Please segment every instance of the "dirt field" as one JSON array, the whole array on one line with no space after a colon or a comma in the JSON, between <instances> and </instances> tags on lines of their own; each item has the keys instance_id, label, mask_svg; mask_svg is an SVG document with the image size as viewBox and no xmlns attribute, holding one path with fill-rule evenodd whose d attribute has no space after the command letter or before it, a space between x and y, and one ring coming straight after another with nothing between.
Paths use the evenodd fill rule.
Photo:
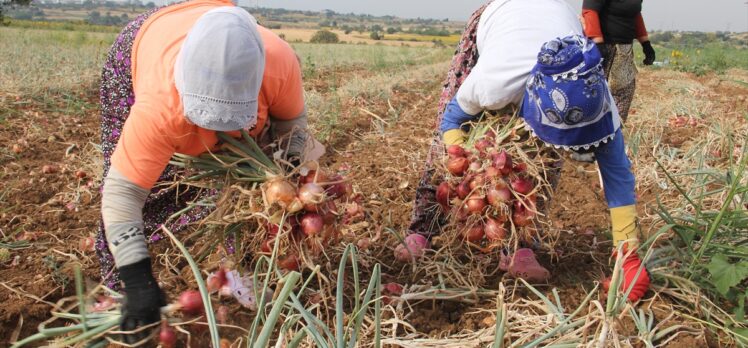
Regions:
<instances>
[{"instance_id":1,"label":"dirt field","mask_svg":"<svg viewBox=\"0 0 748 348\"><path fill-rule=\"evenodd\" d=\"M98 263L92 251L82 249L79 242L95 232L99 219L100 154L95 146L99 141L98 91L92 87L43 100L22 93L0 92L0 165L0 231L3 237L0 270L0 334L0 346L6 346L15 339L33 334L38 324L48 318L53 302L74 294L72 266L80 263L91 286L98 280ZM368 223L356 235L374 238L389 231L403 234L409 221L413 195L430 140L445 62L374 73L364 68L321 68L313 78L305 80L314 131L327 134L328 153L324 163L333 168L345 168L351 173L355 191L361 193ZM686 151L703 144L695 141L707 128L730 123L735 130L745 130L748 88L711 74L703 77L663 70L642 69L639 79L639 87L627 133L641 145L632 156L637 167L639 208L646 231L653 232L657 194L669 194L660 187L656 171L649 171L653 141ZM540 259L551 269L552 279L538 288L547 293L556 287L567 310L575 308L609 269L608 213L594 166L565 161L563 175L551 206L551 221L562 237L552 254L543 254ZM496 303L484 298L477 305L458 301L414 301L413 307L387 309L390 336L384 339L390 346L421 347L441 346L460 347L484 346L495 325ZM686 312L666 296L651 292L641 306L652 310L657 322L684 325L665 347L717 347L722 345L701 322L687 319ZM395 281L407 286L428 284L431 279L414 279L409 266L392 261L392 250L397 242L392 236L382 238L363 253L382 264L383 282ZM667 127L667 120L690 108L701 111L698 125L684 128ZM616 338L622 346L639 346L636 329L630 321L622 320ZM231 308L237 325L245 325L250 315L234 303ZM520 304L534 295L522 289L511 292L510 300ZM515 282L498 273L490 281L492 291L502 282L509 286ZM338 100L339 108L333 122L325 111L331 100ZM172 297L190 284L177 278L174 287L166 289ZM729 75L748 81L748 71L734 70ZM152 250L165 250L169 241L163 241ZM239 338L239 332L226 331L227 338ZM380 89L355 89L363 85L374 85ZM159 273L169 271L157 266ZM391 320L398 314L401 321Z\"/></svg>"}]
</instances>

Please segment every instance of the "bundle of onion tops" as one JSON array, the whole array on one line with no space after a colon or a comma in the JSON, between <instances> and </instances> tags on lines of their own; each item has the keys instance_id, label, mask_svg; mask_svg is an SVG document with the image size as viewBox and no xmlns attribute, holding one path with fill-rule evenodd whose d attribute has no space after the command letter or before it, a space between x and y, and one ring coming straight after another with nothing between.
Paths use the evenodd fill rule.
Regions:
<instances>
[{"instance_id":1,"label":"bundle of onion tops","mask_svg":"<svg viewBox=\"0 0 748 348\"><path fill-rule=\"evenodd\" d=\"M352 187L342 173L328 173L315 162L308 162L294 167L282 157L283 151L274 151L269 157L246 132L242 131L242 139L237 139L223 133L217 134L223 142L218 152L207 153L198 157L176 154L171 163L185 169L184 183L205 188L221 188L222 192L212 204L216 209L204 221L209 224L223 225L234 234L237 255L252 254L256 255L271 254L275 242L280 243L278 266L288 270L298 270L304 254L319 255L325 247L339 240L338 224L362 217L360 205L351 199ZM247 232L237 235L237 230Z\"/></svg>"},{"instance_id":2,"label":"bundle of onion tops","mask_svg":"<svg viewBox=\"0 0 748 348\"><path fill-rule=\"evenodd\" d=\"M443 164L436 176L443 179L437 186L436 199L449 222L444 228L443 236L486 252L497 248L516 247L551 239L550 231L541 227L548 223L542 220L543 215L539 206L548 199L550 192L549 179L557 173L558 155L552 148L547 148L524 129L524 122L515 118L478 124L473 127L465 144L447 146Z\"/></svg>"}]
</instances>

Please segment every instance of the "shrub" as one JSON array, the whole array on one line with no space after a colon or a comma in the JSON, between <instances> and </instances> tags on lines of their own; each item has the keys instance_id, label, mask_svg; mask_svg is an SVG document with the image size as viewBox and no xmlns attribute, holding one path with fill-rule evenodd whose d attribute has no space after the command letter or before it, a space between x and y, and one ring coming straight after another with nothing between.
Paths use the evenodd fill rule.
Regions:
<instances>
[{"instance_id":1,"label":"shrub","mask_svg":"<svg viewBox=\"0 0 748 348\"><path fill-rule=\"evenodd\" d=\"M310 40L311 43L338 43L339 41L338 35L330 31L326 30L320 30L315 33Z\"/></svg>"}]
</instances>

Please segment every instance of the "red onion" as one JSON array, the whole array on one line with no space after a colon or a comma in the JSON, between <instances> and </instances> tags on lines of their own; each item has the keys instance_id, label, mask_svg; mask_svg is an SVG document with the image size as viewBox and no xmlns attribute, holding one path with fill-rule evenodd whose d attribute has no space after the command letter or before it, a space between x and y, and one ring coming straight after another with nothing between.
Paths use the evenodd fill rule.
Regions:
<instances>
[{"instance_id":1,"label":"red onion","mask_svg":"<svg viewBox=\"0 0 748 348\"><path fill-rule=\"evenodd\" d=\"M352 190L351 184L342 176L337 174L330 177L328 181L333 182L327 186L326 191L329 195L335 199L342 198L351 194Z\"/></svg>"},{"instance_id":2,"label":"red onion","mask_svg":"<svg viewBox=\"0 0 748 348\"><path fill-rule=\"evenodd\" d=\"M307 213L303 215L300 221L301 229L304 234L308 236L312 236L317 234L322 231L324 225L324 221L322 217L318 214L314 213Z\"/></svg>"},{"instance_id":3,"label":"red onion","mask_svg":"<svg viewBox=\"0 0 748 348\"><path fill-rule=\"evenodd\" d=\"M267 239L263 241L260 247L262 253L267 254L273 253L272 252L274 241L274 239Z\"/></svg>"},{"instance_id":4,"label":"red onion","mask_svg":"<svg viewBox=\"0 0 748 348\"><path fill-rule=\"evenodd\" d=\"M327 176L323 173L325 172L314 170L310 170L306 176L302 176L300 179L300 184L315 183L326 182L327 180Z\"/></svg>"},{"instance_id":5,"label":"red onion","mask_svg":"<svg viewBox=\"0 0 748 348\"><path fill-rule=\"evenodd\" d=\"M489 140L485 139L481 139L476 142L474 146L479 152L481 154L485 154L485 151L493 145Z\"/></svg>"},{"instance_id":6,"label":"red onion","mask_svg":"<svg viewBox=\"0 0 748 348\"><path fill-rule=\"evenodd\" d=\"M520 202L515 202L515 203L512 215L512 220L515 225L521 227L526 226L531 224L534 214L532 211L527 210L525 206Z\"/></svg>"},{"instance_id":7,"label":"red onion","mask_svg":"<svg viewBox=\"0 0 748 348\"><path fill-rule=\"evenodd\" d=\"M176 334L174 330L165 322L164 322L161 327L159 335L159 342L163 348L171 348L175 347L177 340Z\"/></svg>"},{"instance_id":8,"label":"red onion","mask_svg":"<svg viewBox=\"0 0 748 348\"><path fill-rule=\"evenodd\" d=\"M382 286L382 291L388 295L399 296L402 294L403 290L403 286L397 283L391 282L392 283L387 283Z\"/></svg>"},{"instance_id":9,"label":"red onion","mask_svg":"<svg viewBox=\"0 0 748 348\"><path fill-rule=\"evenodd\" d=\"M296 197L296 189L288 182L282 179L273 179L266 184L265 189L265 194L270 205L277 204L284 208L288 207L293 202Z\"/></svg>"},{"instance_id":10,"label":"red onion","mask_svg":"<svg viewBox=\"0 0 748 348\"><path fill-rule=\"evenodd\" d=\"M404 240L405 244L401 243L396 247L395 252L395 256L398 261L406 262L411 261L412 258L420 258L423 254L425 249L428 248L428 240L423 236L419 234L410 234Z\"/></svg>"},{"instance_id":11,"label":"red onion","mask_svg":"<svg viewBox=\"0 0 748 348\"><path fill-rule=\"evenodd\" d=\"M449 203L451 199L452 191L450 186L448 182L444 181L437 187L436 194L436 200L442 207L445 211L449 211Z\"/></svg>"},{"instance_id":12,"label":"red onion","mask_svg":"<svg viewBox=\"0 0 748 348\"><path fill-rule=\"evenodd\" d=\"M447 152L450 158L463 157L465 157L467 153L466 152L462 146L458 145L451 145L447 147Z\"/></svg>"},{"instance_id":13,"label":"red onion","mask_svg":"<svg viewBox=\"0 0 748 348\"><path fill-rule=\"evenodd\" d=\"M473 243L478 243L483 239L484 235L484 230L482 226L474 226L464 231L464 236L467 241Z\"/></svg>"},{"instance_id":14,"label":"red onion","mask_svg":"<svg viewBox=\"0 0 748 348\"><path fill-rule=\"evenodd\" d=\"M485 176L481 174L477 174L471 179L469 184L469 188L474 191L474 190L483 188L484 185L486 180L485 181Z\"/></svg>"},{"instance_id":15,"label":"red onion","mask_svg":"<svg viewBox=\"0 0 748 348\"><path fill-rule=\"evenodd\" d=\"M517 177L510 181L510 183L512 188L515 192L522 194L526 194L530 193L533 189L533 183L528 179L521 177Z\"/></svg>"},{"instance_id":16,"label":"red onion","mask_svg":"<svg viewBox=\"0 0 748 348\"><path fill-rule=\"evenodd\" d=\"M485 176L489 178L493 178L498 177L501 175L501 171L495 167L491 166L488 166L485 171Z\"/></svg>"},{"instance_id":17,"label":"red onion","mask_svg":"<svg viewBox=\"0 0 748 348\"><path fill-rule=\"evenodd\" d=\"M505 151L503 150L493 157L493 166L500 170L503 175L507 175L511 173L512 169L512 159L510 155Z\"/></svg>"},{"instance_id":18,"label":"red onion","mask_svg":"<svg viewBox=\"0 0 748 348\"><path fill-rule=\"evenodd\" d=\"M272 223L268 223L266 227L267 231L267 236L270 237L275 237L280 231L280 227L278 224Z\"/></svg>"},{"instance_id":19,"label":"red onion","mask_svg":"<svg viewBox=\"0 0 748 348\"><path fill-rule=\"evenodd\" d=\"M505 187L502 188L496 188L490 189L487 193L487 200L490 205L496 208L498 208L512 200L512 195L509 189Z\"/></svg>"},{"instance_id":20,"label":"red onion","mask_svg":"<svg viewBox=\"0 0 748 348\"><path fill-rule=\"evenodd\" d=\"M221 268L209 276L207 282L207 289L210 294L221 289L227 282L226 274L225 269Z\"/></svg>"},{"instance_id":21,"label":"red onion","mask_svg":"<svg viewBox=\"0 0 748 348\"><path fill-rule=\"evenodd\" d=\"M200 314L204 311L204 307L202 298L200 292L195 290L189 290L182 293L179 297L178 301L181 310L184 314L193 316Z\"/></svg>"},{"instance_id":22,"label":"red onion","mask_svg":"<svg viewBox=\"0 0 748 348\"><path fill-rule=\"evenodd\" d=\"M456 176L463 176L465 172L468 168L470 164L468 160L464 157L456 157L448 159L447 167L448 171L452 174Z\"/></svg>"},{"instance_id":23,"label":"red onion","mask_svg":"<svg viewBox=\"0 0 748 348\"><path fill-rule=\"evenodd\" d=\"M481 214L486 206L486 201L484 197L474 194L465 200L465 205L470 214Z\"/></svg>"},{"instance_id":24,"label":"red onion","mask_svg":"<svg viewBox=\"0 0 748 348\"><path fill-rule=\"evenodd\" d=\"M503 224L496 219L488 218L484 225L484 232L488 240L493 242L503 240L507 237L507 230L503 226Z\"/></svg>"},{"instance_id":25,"label":"red onion","mask_svg":"<svg viewBox=\"0 0 748 348\"><path fill-rule=\"evenodd\" d=\"M290 271L298 271L299 269L299 262L298 257L294 254L289 254L287 255L279 258L278 261L278 266L282 269Z\"/></svg>"},{"instance_id":26,"label":"red onion","mask_svg":"<svg viewBox=\"0 0 748 348\"><path fill-rule=\"evenodd\" d=\"M478 172L481 170L482 166L482 164L478 161L474 161L470 163L469 168L468 168L470 172Z\"/></svg>"},{"instance_id":27,"label":"red onion","mask_svg":"<svg viewBox=\"0 0 748 348\"><path fill-rule=\"evenodd\" d=\"M527 164L525 163L519 163L513 166L513 171L518 173L525 172L527 169Z\"/></svg>"},{"instance_id":28,"label":"red onion","mask_svg":"<svg viewBox=\"0 0 748 348\"><path fill-rule=\"evenodd\" d=\"M305 206L310 205L315 205L321 203L324 199L325 191L322 186L315 183L308 183L301 186L298 192L298 197Z\"/></svg>"},{"instance_id":29,"label":"red onion","mask_svg":"<svg viewBox=\"0 0 748 348\"><path fill-rule=\"evenodd\" d=\"M457 186L456 191L457 195L460 199L464 199L469 195L471 191L469 183L470 179L469 181L467 178L464 180Z\"/></svg>"},{"instance_id":30,"label":"red onion","mask_svg":"<svg viewBox=\"0 0 748 348\"><path fill-rule=\"evenodd\" d=\"M79 248L81 252L89 252L94 250L95 248L95 241L93 237L91 236L86 236L88 237L83 237L79 242Z\"/></svg>"}]
</instances>

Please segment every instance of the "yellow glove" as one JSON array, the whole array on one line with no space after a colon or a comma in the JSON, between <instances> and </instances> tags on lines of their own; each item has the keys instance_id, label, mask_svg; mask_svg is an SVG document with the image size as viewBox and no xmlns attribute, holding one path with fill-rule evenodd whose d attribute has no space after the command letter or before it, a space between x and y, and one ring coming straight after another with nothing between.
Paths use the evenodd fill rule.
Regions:
<instances>
[{"instance_id":1,"label":"yellow glove","mask_svg":"<svg viewBox=\"0 0 748 348\"><path fill-rule=\"evenodd\" d=\"M635 205L629 205L610 209L614 247L618 247L621 242L627 242L628 247L637 247L639 243L638 238L640 232L637 220L637 214Z\"/></svg>"},{"instance_id":2,"label":"yellow glove","mask_svg":"<svg viewBox=\"0 0 748 348\"><path fill-rule=\"evenodd\" d=\"M460 129L451 129L443 133L443 140L446 145L462 145L464 142L466 137L466 133Z\"/></svg>"}]
</instances>

